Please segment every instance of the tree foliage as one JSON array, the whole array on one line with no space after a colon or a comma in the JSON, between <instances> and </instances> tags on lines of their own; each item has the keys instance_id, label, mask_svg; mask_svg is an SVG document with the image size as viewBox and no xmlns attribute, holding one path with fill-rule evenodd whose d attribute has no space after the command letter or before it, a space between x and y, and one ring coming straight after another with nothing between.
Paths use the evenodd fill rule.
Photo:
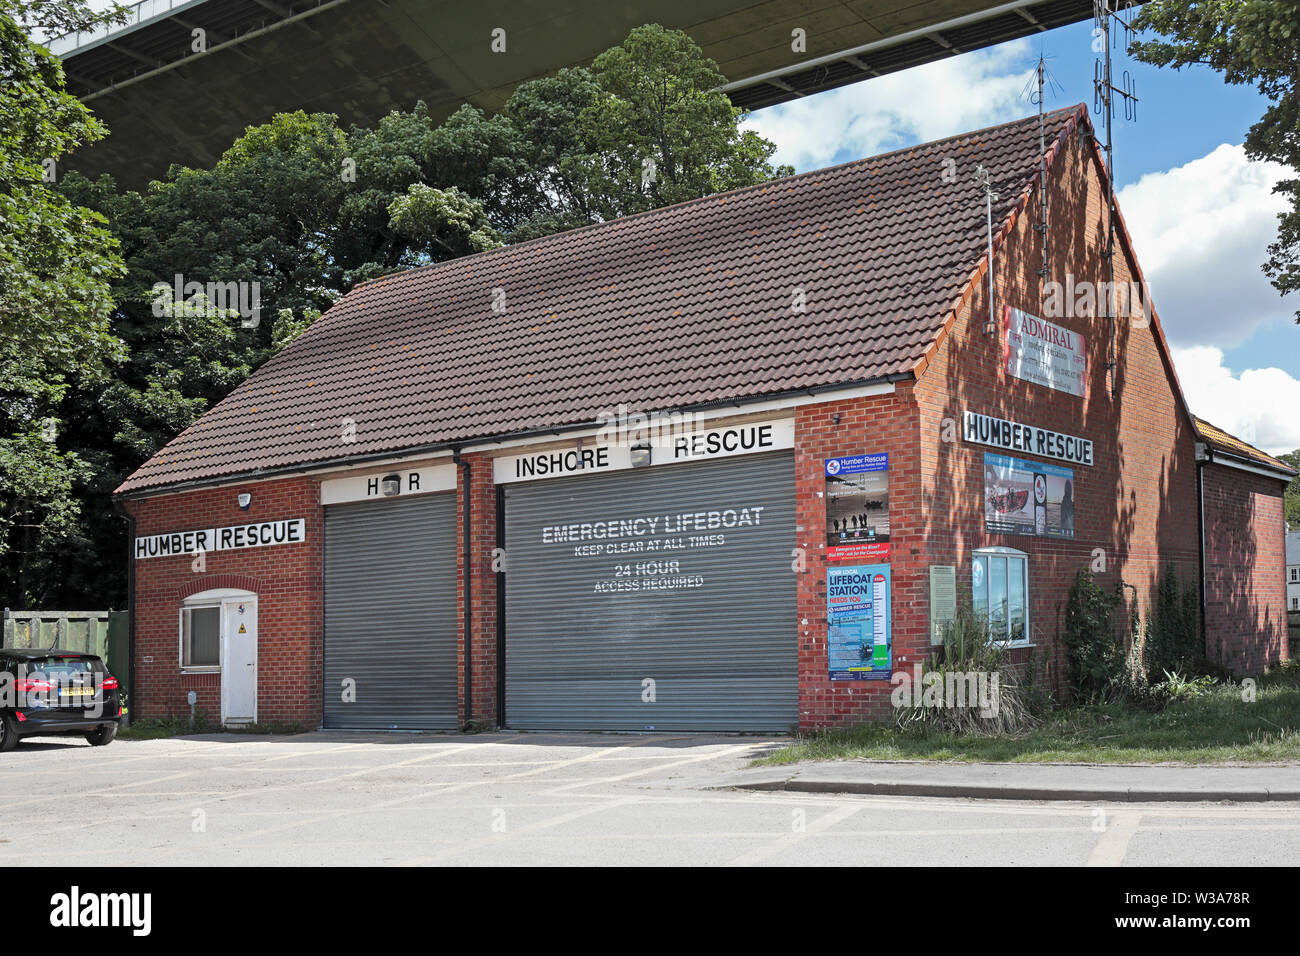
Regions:
<instances>
[{"instance_id":1,"label":"tree foliage","mask_svg":"<svg viewBox=\"0 0 1300 956\"><path fill-rule=\"evenodd\" d=\"M1295 531L1300 531L1300 476L1296 476L1289 484L1285 492L1285 520L1290 530ZM1278 459L1300 472L1300 449L1288 453L1277 455Z\"/></svg>"},{"instance_id":2,"label":"tree foliage","mask_svg":"<svg viewBox=\"0 0 1300 956\"><path fill-rule=\"evenodd\" d=\"M1158 66L1182 67L1202 63L1222 73L1227 83L1253 86L1272 103L1250 130L1243 145L1250 159L1277 161L1293 171L1300 170L1300 66L1300 3L1293 0L1152 0L1142 8L1133 25L1163 35L1163 39L1143 40L1132 45L1129 52L1140 60ZM1273 190L1284 196L1291 207L1280 214L1277 240L1268 247L1269 259L1262 267L1281 295L1300 291L1300 179L1293 176L1277 183Z\"/></svg>"},{"instance_id":3,"label":"tree foliage","mask_svg":"<svg viewBox=\"0 0 1300 956\"><path fill-rule=\"evenodd\" d=\"M30 604L50 592L52 583L61 580L68 552L77 545L82 484L90 473L85 460L67 440L59 420L60 405L73 388L102 387L125 352L113 330L111 284L124 267L103 216L68 199L52 186L60 163L69 152L105 136L104 126L66 89L60 60L28 37L28 30L85 29L116 14L93 14L81 2L0 0L0 477L0 577L6 605Z\"/></svg>"}]
</instances>

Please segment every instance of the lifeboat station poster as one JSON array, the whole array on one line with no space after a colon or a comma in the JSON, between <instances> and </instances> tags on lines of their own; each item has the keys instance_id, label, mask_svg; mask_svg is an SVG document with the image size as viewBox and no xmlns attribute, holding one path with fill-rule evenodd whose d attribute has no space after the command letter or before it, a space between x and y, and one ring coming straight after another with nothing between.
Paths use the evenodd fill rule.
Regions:
<instances>
[{"instance_id":1,"label":"lifeboat station poster","mask_svg":"<svg viewBox=\"0 0 1300 956\"><path fill-rule=\"evenodd\" d=\"M1063 467L1006 456L986 453L984 457L984 504L986 532L1061 538L1074 538L1074 500L1073 471Z\"/></svg>"},{"instance_id":2,"label":"lifeboat station poster","mask_svg":"<svg viewBox=\"0 0 1300 956\"><path fill-rule=\"evenodd\" d=\"M841 560L845 559L889 561L889 498L888 453L880 453L827 459L825 463L825 483L827 560Z\"/></svg>"},{"instance_id":3,"label":"lifeboat station poster","mask_svg":"<svg viewBox=\"0 0 1300 956\"><path fill-rule=\"evenodd\" d=\"M891 579L889 563L831 568L827 569L828 672L831 680L890 680L892 672L892 646L890 601Z\"/></svg>"}]
</instances>

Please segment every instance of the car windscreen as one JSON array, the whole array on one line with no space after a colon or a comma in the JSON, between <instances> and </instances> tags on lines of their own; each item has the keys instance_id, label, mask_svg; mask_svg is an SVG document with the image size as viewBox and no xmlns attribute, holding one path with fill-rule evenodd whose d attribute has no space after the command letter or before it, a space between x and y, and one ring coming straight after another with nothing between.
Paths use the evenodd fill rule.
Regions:
<instances>
[{"instance_id":1,"label":"car windscreen","mask_svg":"<svg viewBox=\"0 0 1300 956\"><path fill-rule=\"evenodd\" d=\"M77 675L89 675L103 672L102 662L95 658L60 656L28 659L25 663L26 676L42 675L51 679L70 678Z\"/></svg>"}]
</instances>

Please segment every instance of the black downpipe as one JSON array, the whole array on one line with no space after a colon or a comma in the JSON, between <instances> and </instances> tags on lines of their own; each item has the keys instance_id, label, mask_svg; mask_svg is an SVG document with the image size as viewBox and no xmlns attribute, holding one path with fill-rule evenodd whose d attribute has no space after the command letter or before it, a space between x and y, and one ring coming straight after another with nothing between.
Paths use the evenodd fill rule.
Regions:
<instances>
[{"instance_id":1,"label":"black downpipe","mask_svg":"<svg viewBox=\"0 0 1300 956\"><path fill-rule=\"evenodd\" d=\"M131 716L138 708L135 685L135 679L137 667L136 656L136 597L134 548L136 519L124 506L120 499L114 499L113 504L115 512L127 522L127 571L128 659L127 692L128 707L122 726L130 726Z\"/></svg>"},{"instance_id":2,"label":"black downpipe","mask_svg":"<svg viewBox=\"0 0 1300 956\"><path fill-rule=\"evenodd\" d=\"M1206 538L1203 475L1204 460L1198 455L1196 463L1198 510L1198 531L1199 543L1198 552L1199 592L1200 636L1205 657L1210 658L1210 649L1208 645L1208 633L1206 623Z\"/></svg>"},{"instance_id":3,"label":"black downpipe","mask_svg":"<svg viewBox=\"0 0 1300 956\"><path fill-rule=\"evenodd\" d=\"M496 612L497 710L497 727L506 727L506 697L505 682L506 676L505 647L506 629L505 610L506 572L507 568L504 564L496 575ZM504 554L505 545L504 486L498 486L496 490L496 545L499 554Z\"/></svg>"},{"instance_id":4,"label":"black downpipe","mask_svg":"<svg viewBox=\"0 0 1300 956\"><path fill-rule=\"evenodd\" d=\"M464 613L463 629L465 726L467 730L472 718L472 609L471 564L471 465L462 459L459 447L453 450L453 462L461 469L462 489L462 516L461 528L463 547L462 581Z\"/></svg>"}]
</instances>

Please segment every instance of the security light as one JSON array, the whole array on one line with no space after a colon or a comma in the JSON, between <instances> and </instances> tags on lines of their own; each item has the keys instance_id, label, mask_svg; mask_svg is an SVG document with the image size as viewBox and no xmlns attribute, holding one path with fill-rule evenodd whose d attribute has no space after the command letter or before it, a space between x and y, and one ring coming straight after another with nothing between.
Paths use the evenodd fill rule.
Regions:
<instances>
[{"instance_id":1,"label":"security light","mask_svg":"<svg viewBox=\"0 0 1300 956\"><path fill-rule=\"evenodd\" d=\"M384 477L381 482L381 491L383 496L394 496L400 494L401 490L401 479L399 475L393 474Z\"/></svg>"},{"instance_id":2,"label":"security light","mask_svg":"<svg viewBox=\"0 0 1300 956\"><path fill-rule=\"evenodd\" d=\"M630 451L630 459L632 467L637 468L651 465L652 455L652 446L648 444L633 446Z\"/></svg>"}]
</instances>

